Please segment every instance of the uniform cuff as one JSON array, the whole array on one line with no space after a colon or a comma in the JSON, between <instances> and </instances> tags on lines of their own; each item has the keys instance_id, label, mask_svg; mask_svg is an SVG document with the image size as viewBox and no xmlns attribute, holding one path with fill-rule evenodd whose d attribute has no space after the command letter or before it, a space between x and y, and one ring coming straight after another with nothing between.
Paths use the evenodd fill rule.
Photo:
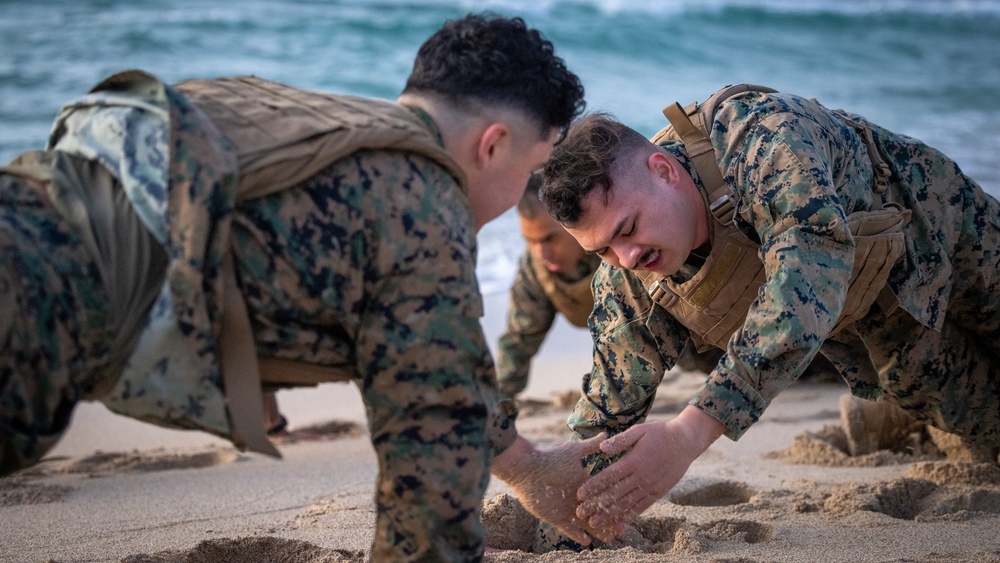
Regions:
<instances>
[{"instance_id":1,"label":"uniform cuff","mask_svg":"<svg viewBox=\"0 0 1000 563\"><path fill-rule=\"evenodd\" d=\"M726 428L725 435L732 440L738 440L752 425L758 421L766 408L768 403L749 382L734 373L719 366L714 370L700 390L690 399L689 404L693 405L720 421Z\"/></svg>"},{"instance_id":2,"label":"uniform cuff","mask_svg":"<svg viewBox=\"0 0 1000 563\"><path fill-rule=\"evenodd\" d=\"M491 437L494 457L498 456L506 450L516 439L518 435L515 423L518 411L517 405L513 399L507 398L499 401L499 409L497 415L493 420L493 426L491 430Z\"/></svg>"}]
</instances>

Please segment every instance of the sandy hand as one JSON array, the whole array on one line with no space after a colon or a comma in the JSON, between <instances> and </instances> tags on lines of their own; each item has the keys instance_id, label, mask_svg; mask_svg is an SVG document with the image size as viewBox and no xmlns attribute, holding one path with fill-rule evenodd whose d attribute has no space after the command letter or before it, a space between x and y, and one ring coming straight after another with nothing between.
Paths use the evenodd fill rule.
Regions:
<instances>
[{"instance_id":1,"label":"sandy hand","mask_svg":"<svg viewBox=\"0 0 1000 563\"><path fill-rule=\"evenodd\" d=\"M605 435L601 434L588 440L574 443L570 442L548 450L537 450L521 437L494 462L493 472L511 486L521 503L532 515L553 525L562 533L582 545L590 545L591 539L585 520L577 516L577 491L587 478L588 473L582 461L585 456L597 452Z\"/></svg>"},{"instance_id":2,"label":"sandy hand","mask_svg":"<svg viewBox=\"0 0 1000 563\"><path fill-rule=\"evenodd\" d=\"M665 422L650 422L636 425L624 432L604 441L600 450L609 455L627 453L581 486L577 493L580 501L576 516L586 521L584 527L600 540L608 542L622 535L628 525L644 511L673 488L686 472L691 463L721 435L723 428L719 422L694 407L689 406L675 419Z\"/></svg>"}]
</instances>

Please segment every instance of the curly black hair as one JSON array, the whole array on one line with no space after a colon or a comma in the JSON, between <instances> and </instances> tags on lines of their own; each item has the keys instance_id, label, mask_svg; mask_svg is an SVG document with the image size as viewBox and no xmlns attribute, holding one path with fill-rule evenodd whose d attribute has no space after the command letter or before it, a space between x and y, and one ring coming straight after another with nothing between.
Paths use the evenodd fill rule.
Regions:
<instances>
[{"instance_id":1,"label":"curly black hair","mask_svg":"<svg viewBox=\"0 0 1000 563\"><path fill-rule=\"evenodd\" d=\"M412 71L404 88L403 93L432 92L459 106L477 102L518 110L538 123L543 134L554 128L564 131L584 107L584 89L578 77L567 68L563 60L555 55L553 46L538 30L528 28L522 18L506 18L490 13L468 15L460 19L449 20L419 48Z\"/></svg>"}]
</instances>

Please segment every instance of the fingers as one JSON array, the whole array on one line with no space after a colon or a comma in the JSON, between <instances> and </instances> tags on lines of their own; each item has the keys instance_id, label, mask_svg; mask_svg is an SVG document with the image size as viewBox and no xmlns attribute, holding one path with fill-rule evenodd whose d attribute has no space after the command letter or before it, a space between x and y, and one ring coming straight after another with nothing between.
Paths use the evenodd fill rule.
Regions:
<instances>
[{"instance_id":1,"label":"fingers","mask_svg":"<svg viewBox=\"0 0 1000 563\"><path fill-rule=\"evenodd\" d=\"M603 442L607 439L607 434L603 432L588 439L580 441L575 444L578 449L578 452L581 457L589 455L601 451Z\"/></svg>"},{"instance_id":2,"label":"fingers","mask_svg":"<svg viewBox=\"0 0 1000 563\"><path fill-rule=\"evenodd\" d=\"M653 499L637 489L613 506L604 507L587 520L586 528L591 535L604 542L609 542L624 534L628 526L653 503Z\"/></svg>"},{"instance_id":3,"label":"fingers","mask_svg":"<svg viewBox=\"0 0 1000 563\"><path fill-rule=\"evenodd\" d=\"M633 480L627 479L617 483L614 487L582 500L577 507L576 516L587 520L590 525L594 526L605 525L608 521L619 519L620 515L627 512L635 505L642 502L650 496L640 485L636 485Z\"/></svg>"},{"instance_id":4,"label":"fingers","mask_svg":"<svg viewBox=\"0 0 1000 563\"><path fill-rule=\"evenodd\" d=\"M582 501L600 495L616 495L622 493L621 487L626 486L628 479L636 473L636 464L642 461L639 457L628 454L584 482L577 490L577 498ZM627 485L630 489L633 485Z\"/></svg>"},{"instance_id":5,"label":"fingers","mask_svg":"<svg viewBox=\"0 0 1000 563\"><path fill-rule=\"evenodd\" d=\"M646 429L642 424L628 429L624 432L603 441L600 450L607 454L614 455L630 449L644 434Z\"/></svg>"},{"instance_id":6,"label":"fingers","mask_svg":"<svg viewBox=\"0 0 1000 563\"><path fill-rule=\"evenodd\" d=\"M568 537L574 541L584 546L589 546L592 541L591 535L582 527L582 523L577 523L575 520L574 523L567 525L560 525L556 526L562 534Z\"/></svg>"},{"instance_id":7,"label":"fingers","mask_svg":"<svg viewBox=\"0 0 1000 563\"><path fill-rule=\"evenodd\" d=\"M615 498L611 503L600 505L596 504L581 505L577 511L577 516L587 518L587 522L592 528L607 526L620 521L630 522L652 504L650 496L640 488L635 488L626 494ZM586 512L588 516L581 516L581 511Z\"/></svg>"}]
</instances>

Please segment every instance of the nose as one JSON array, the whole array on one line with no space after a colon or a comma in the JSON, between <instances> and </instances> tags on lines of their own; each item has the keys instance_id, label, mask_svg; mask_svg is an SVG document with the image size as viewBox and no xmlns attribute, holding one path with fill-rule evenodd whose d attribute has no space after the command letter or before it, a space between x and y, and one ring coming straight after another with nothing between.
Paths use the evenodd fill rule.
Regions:
<instances>
[{"instance_id":1,"label":"nose","mask_svg":"<svg viewBox=\"0 0 1000 563\"><path fill-rule=\"evenodd\" d=\"M542 259L547 261L551 261L554 255L554 253L550 245L546 244L541 244L539 251Z\"/></svg>"},{"instance_id":2,"label":"nose","mask_svg":"<svg viewBox=\"0 0 1000 563\"><path fill-rule=\"evenodd\" d=\"M618 266L629 270L636 269L639 260L642 254L642 250L638 245L625 244L621 244L614 245L611 249L618 261Z\"/></svg>"}]
</instances>

